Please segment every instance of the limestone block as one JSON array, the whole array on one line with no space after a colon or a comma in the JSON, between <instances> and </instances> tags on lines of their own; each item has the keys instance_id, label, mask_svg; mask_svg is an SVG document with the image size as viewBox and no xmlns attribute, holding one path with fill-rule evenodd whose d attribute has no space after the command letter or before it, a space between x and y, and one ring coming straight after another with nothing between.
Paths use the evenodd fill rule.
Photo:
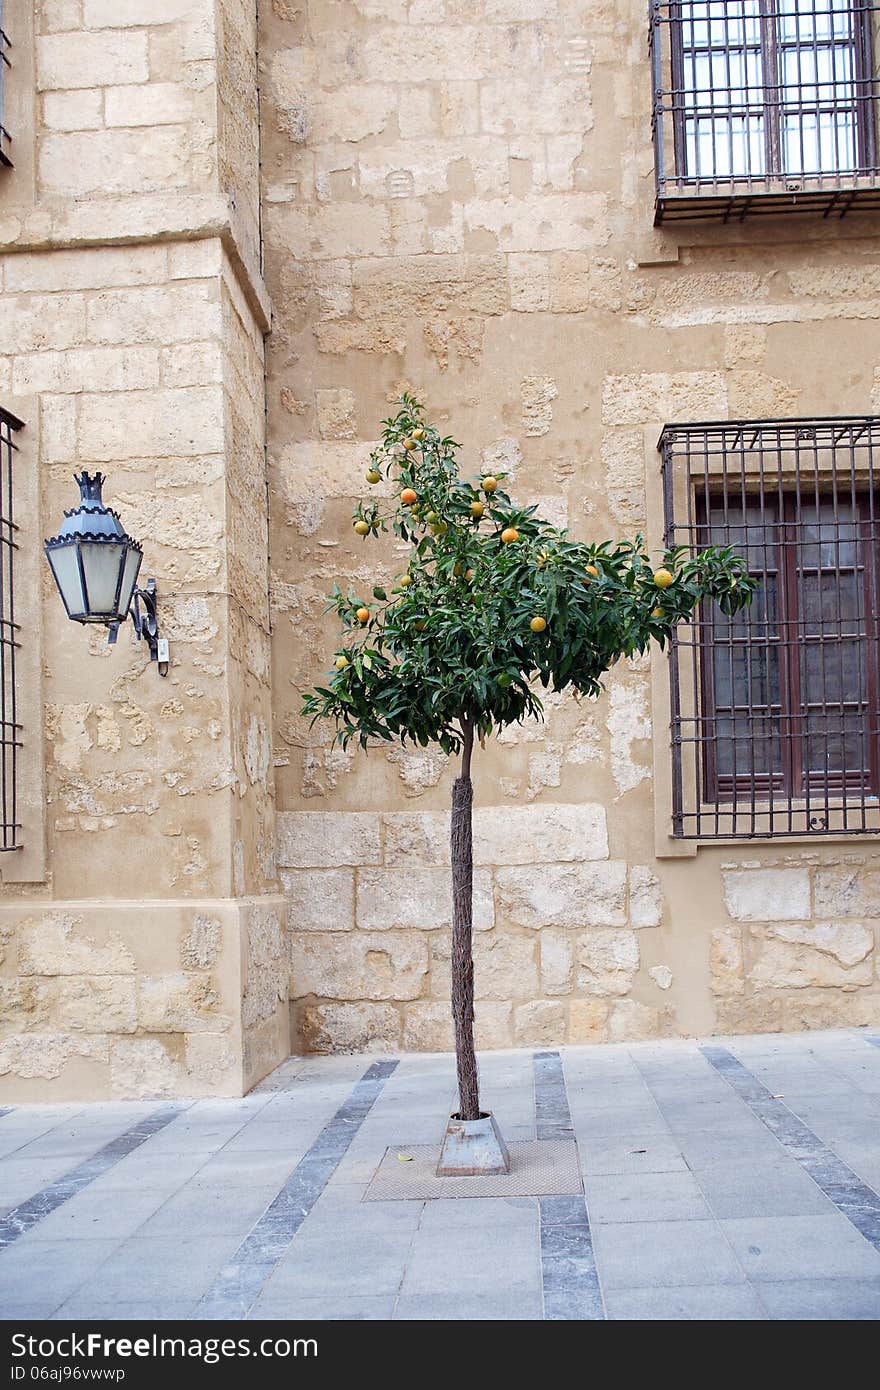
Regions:
<instances>
[{"instance_id":1,"label":"limestone block","mask_svg":"<svg viewBox=\"0 0 880 1390\"><path fill-rule=\"evenodd\" d=\"M294 997L312 995L328 999L351 1000L406 1000L418 998L422 992L428 969L428 942L421 934L412 932L376 933L357 933L348 934L312 933L306 934L294 933L291 938L291 981Z\"/></svg>"},{"instance_id":2,"label":"limestone block","mask_svg":"<svg viewBox=\"0 0 880 1390\"><path fill-rule=\"evenodd\" d=\"M476 1000L474 1008L474 1024L475 1044L478 1049L488 1049L508 1047L512 1045L512 1014L513 1006L508 1002L498 1002L483 1000Z\"/></svg>"},{"instance_id":3,"label":"limestone block","mask_svg":"<svg viewBox=\"0 0 880 1390\"><path fill-rule=\"evenodd\" d=\"M633 931L606 929L584 931L579 937L577 949L577 985L580 990L597 995L624 995L631 988L640 960L638 936Z\"/></svg>"},{"instance_id":4,"label":"limestone block","mask_svg":"<svg viewBox=\"0 0 880 1390\"><path fill-rule=\"evenodd\" d=\"M401 138L405 140L415 140L437 134L437 121L435 113L436 99L435 89L428 87L401 88L398 111L398 127Z\"/></svg>"},{"instance_id":5,"label":"limestone block","mask_svg":"<svg viewBox=\"0 0 880 1390\"><path fill-rule=\"evenodd\" d=\"M580 79L555 76L553 80L536 80L534 75L517 79L489 80L480 85L480 106L483 131L506 136L519 134L523 128L523 113L528 112L528 130L530 134L557 135L566 132L584 133L592 127L589 89Z\"/></svg>"},{"instance_id":6,"label":"limestone block","mask_svg":"<svg viewBox=\"0 0 880 1390\"><path fill-rule=\"evenodd\" d=\"M127 34L74 32L46 35L36 38L37 85L40 90L63 90L145 82L149 79L147 35L142 31ZM143 26L143 9L139 22Z\"/></svg>"},{"instance_id":7,"label":"limestone block","mask_svg":"<svg viewBox=\"0 0 880 1390\"><path fill-rule=\"evenodd\" d=\"M150 1099L167 1097L185 1092L185 1077L178 1054L163 1041L152 1038L115 1039L110 1046L110 1082L113 1093L126 1099Z\"/></svg>"},{"instance_id":8,"label":"limestone block","mask_svg":"<svg viewBox=\"0 0 880 1390\"><path fill-rule=\"evenodd\" d=\"M381 817L384 835L384 862L388 865L402 864L415 865L448 865L450 861L449 828L449 814L440 812L385 812Z\"/></svg>"},{"instance_id":9,"label":"limestone block","mask_svg":"<svg viewBox=\"0 0 880 1390\"><path fill-rule=\"evenodd\" d=\"M814 879L815 911L817 916L830 915L834 916L875 918L880 916L880 867L874 868L866 864L817 868Z\"/></svg>"},{"instance_id":10,"label":"limestone block","mask_svg":"<svg viewBox=\"0 0 880 1390\"><path fill-rule=\"evenodd\" d=\"M166 273L166 249L164 245L105 247L18 253L8 258L5 267L6 290L17 292L48 292L59 290L105 289L161 281Z\"/></svg>"},{"instance_id":11,"label":"limestone block","mask_svg":"<svg viewBox=\"0 0 880 1390\"><path fill-rule=\"evenodd\" d=\"M338 89L328 95L312 89L303 94L311 107L309 115L310 124L315 131L319 131L322 143L358 143L380 134L386 130L397 108L397 91L395 87L379 84L364 83ZM290 114L297 109L297 89L288 89L280 103L282 127L292 134Z\"/></svg>"},{"instance_id":12,"label":"limestone block","mask_svg":"<svg viewBox=\"0 0 880 1390\"><path fill-rule=\"evenodd\" d=\"M143 27L146 19L151 25L161 25L198 17L204 9L203 0L149 0L149 10L146 15L142 0L83 0L83 17L87 28L101 29L108 28Z\"/></svg>"},{"instance_id":13,"label":"limestone block","mask_svg":"<svg viewBox=\"0 0 880 1390\"><path fill-rule=\"evenodd\" d=\"M554 1046L565 1042L566 1020L565 1006L560 1002L544 1000L536 1000L517 1006L514 1011L514 1035L516 1043L525 1046Z\"/></svg>"},{"instance_id":14,"label":"limestone block","mask_svg":"<svg viewBox=\"0 0 880 1390\"><path fill-rule=\"evenodd\" d=\"M47 92L43 98L43 123L49 130L66 131L97 129L103 125L101 90L73 90L75 91Z\"/></svg>"},{"instance_id":15,"label":"limestone block","mask_svg":"<svg viewBox=\"0 0 880 1390\"><path fill-rule=\"evenodd\" d=\"M21 1031L53 1029L65 1032L98 1034L135 1032L137 1025L135 983L132 977L103 975L92 979L80 976L67 975L46 979L25 978L0 981L0 1001L5 1028Z\"/></svg>"},{"instance_id":16,"label":"limestone block","mask_svg":"<svg viewBox=\"0 0 880 1390\"><path fill-rule=\"evenodd\" d=\"M134 957L127 944L102 922L84 926L85 917L51 910L25 918L18 929L18 972L23 975L57 976L115 976L132 974L135 970Z\"/></svg>"},{"instance_id":17,"label":"limestone block","mask_svg":"<svg viewBox=\"0 0 880 1390\"><path fill-rule=\"evenodd\" d=\"M335 260L340 258L387 255L390 250L390 213L386 207L357 205L357 217L352 217L352 204L326 203L306 208L290 204L270 205L266 208L266 242L270 248L307 260Z\"/></svg>"},{"instance_id":18,"label":"limestone block","mask_svg":"<svg viewBox=\"0 0 880 1390\"><path fill-rule=\"evenodd\" d=\"M324 388L317 390L315 394L318 429L322 439L341 439L354 438L356 432L355 409L355 397L353 392L346 388Z\"/></svg>"},{"instance_id":19,"label":"limestone block","mask_svg":"<svg viewBox=\"0 0 880 1390\"><path fill-rule=\"evenodd\" d=\"M440 119L442 131L446 136L475 134L479 129L479 84L474 81L456 80L442 83L440 87Z\"/></svg>"},{"instance_id":20,"label":"limestone block","mask_svg":"<svg viewBox=\"0 0 880 1390\"><path fill-rule=\"evenodd\" d=\"M59 352L41 352L13 358L13 391L22 395L50 392L69 393L150 389L159 386L159 353L155 347L127 348L82 348Z\"/></svg>"},{"instance_id":21,"label":"limestone block","mask_svg":"<svg viewBox=\"0 0 880 1390\"><path fill-rule=\"evenodd\" d=\"M332 440L285 444L279 451L275 461L275 468L282 497L288 504L313 503L317 499L337 497L350 498L360 496L365 488L364 473L369 466L370 443L358 441L344 442Z\"/></svg>"},{"instance_id":22,"label":"limestone block","mask_svg":"<svg viewBox=\"0 0 880 1390\"><path fill-rule=\"evenodd\" d=\"M635 928L660 926L663 908L661 886L656 876L647 866L635 865L629 870L629 910L630 924Z\"/></svg>"},{"instance_id":23,"label":"limestone block","mask_svg":"<svg viewBox=\"0 0 880 1390\"><path fill-rule=\"evenodd\" d=\"M717 1008L717 1027L724 1032L735 1033L790 1031L817 1028L861 1027L876 1024L880 999L875 992L866 990L849 993L838 990L780 989L776 991L759 991L741 998L719 1000Z\"/></svg>"},{"instance_id":24,"label":"limestone block","mask_svg":"<svg viewBox=\"0 0 880 1390\"><path fill-rule=\"evenodd\" d=\"M400 82L402 62L405 54L405 77L409 83L432 82L446 79L463 80L487 77L491 74L493 55L491 39L485 27L475 24L460 24L453 27L447 25L379 27L367 31L362 46L362 64L374 82L393 83Z\"/></svg>"},{"instance_id":25,"label":"limestone block","mask_svg":"<svg viewBox=\"0 0 880 1390\"><path fill-rule=\"evenodd\" d=\"M12 1034L0 1040L0 1075L12 1075L23 1080L50 1080L60 1076L73 1058L88 1059L105 1064L109 1056L108 1039L103 1035L75 1034L59 1032L34 1032L26 1034Z\"/></svg>"},{"instance_id":26,"label":"limestone block","mask_svg":"<svg viewBox=\"0 0 880 1390\"><path fill-rule=\"evenodd\" d=\"M646 424L678 418L710 419L723 418L727 410L726 382L722 373L710 371L672 373L637 373L629 375L610 375L605 379L602 398L602 417L605 424L619 426Z\"/></svg>"},{"instance_id":27,"label":"limestone block","mask_svg":"<svg viewBox=\"0 0 880 1390\"><path fill-rule=\"evenodd\" d=\"M535 929L549 926L621 926L625 923L626 865L618 860L602 863L499 868L496 875L501 915L515 925Z\"/></svg>"},{"instance_id":28,"label":"limestone block","mask_svg":"<svg viewBox=\"0 0 880 1390\"><path fill-rule=\"evenodd\" d=\"M86 306L82 296L73 294L34 295L22 296L7 294L0 302L0 355L7 355L79 347L86 339Z\"/></svg>"},{"instance_id":29,"label":"limestone block","mask_svg":"<svg viewBox=\"0 0 880 1390\"><path fill-rule=\"evenodd\" d=\"M554 996L569 993L572 989L574 977L574 950L577 939L573 933L546 927L540 934L540 953L542 990L545 994Z\"/></svg>"},{"instance_id":30,"label":"limestone block","mask_svg":"<svg viewBox=\"0 0 880 1390\"><path fill-rule=\"evenodd\" d=\"M75 396L52 397L44 395L40 400L41 450L45 461L52 464L73 462L76 458L76 415L77 405Z\"/></svg>"},{"instance_id":31,"label":"limestone block","mask_svg":"<svg viewBox=\"0 0 880 1390\"><path fill-rule=\"evenodd\" d=\"M184 123L191 119L193 112L193 93L180 83L162 82L153 82L140 86L109 87L104 93L105 119L108 126L141 127Z\"/></svg>"},{"instance_id":32,"label":"limestone block","mask_svg":"<svg viewBox=\"0 0 880 1390\"><path fill-rule=\"evenodd\" d=\"M572 999L569 1008L569 1041L573 1044L602 1042L607 1040L607 1028L609 1012L609 1004L604 999Z\"/></svg>"},{"instance_id":33,"label":"limestone block","mask_svg":"<svg viewBox=\"0 0 880 1390\"><path fill-rule=\"evenodd\" d=\"M365 318L375 314L432 316L450 311L489 315L502 314L508 307L507 267L503 255L418 255L356 261L353 272L354 309L357 314Z\"/></svg>"},{"instance_id":34,"label":"limestone block","mask_svg":"<svg viewBox=\"0 0 880 1390\"><path fill-rule=\"evenodd\" d=\"M710 987L714 995L723 996L743 994L744 989L744 966L742 940L739 929L725 927L712 930L709 946L709 965Z\"/></svg>"},{"instance_id":35,"label":"limestone block","mask_svg":"<svg viewBox=\"0 0 880 1390\"><path fill-rule=\"evenodd\" d=\"M608 859L608 846L605 808L598 804L546 804L531 806L478 807L474 814L474 851L476 863L488 865L519 865Z\"/></svg>"},{"instance_id":36,"label":"limestone block","mask_svg":"<svg viewBox=\"0 0 880 1390\"><path fill-rule=\"evenodd\" d=\"M170 456L189 456L222 451L224 447L224 420L220 388L213 386L167 390L82 396L77 437L82 457L96 461L118 463L119 459Z\"/></svg>"},{"instance_id":37,"label":"limestone block","mask_svg":"<svg viewBox=\"0 0 880 1390\"><path fill-rule=\"evenodd\" d=\"M609 1040L615 1042L626 1042L670 1036L674 1030L674 1017L671 1008L656 1009L631 999L617 1001L612 1005L609 1020Z\"/></svg>"},{"instance_id":38,"label":"limestone block","mask_svg":"<svg viewBox=\"0 0 880 1390\"><path fill-rule=\"evenodd\" d=\"M508 269L510 300L510 308L517 312L532 312L545 311L550 308L550 273L549 262L547 256L528 253L519 253L508 256Z\"/></svg>"},{"instance_id":39,"label":"limestone block","mask_svg":"<svg viewBox=\"0 0 880 1390\"><path fill-rule=\"evenodd\" d=\"M469 200L464 206L465 227L468 232L484 232L492 235L500 252L539 252L587 249L606 244L609 234L606 222L607 209L605 195L598 193L568 193L536 194L515 198L486 198Z\"/></svg>"},{"instance_id":40,"label":"limestone block","mask_svg":"<svg viewBox=\"0 0 880 1390\"><path fill-rule=\"evenodd\" d=\"M188 1091L197 1090L216 1094L235 1095L240 1094L241 1072L233 1042L226 1034L194 1033L185 1038L184 1061ZM269 1065L285 1059L276 1052Z\"/></svg>"},{"instance_id":41,"label":"limestone block","mask_svg":"<svg viewBox=\"0 0 880 1390\"><path fill-rule=\"evenodd\" d=\"M730 916L735 920L760 922L794 920L810 916L810 883L808 869L768 868L746 868L723 871L722 875L725 903Z\"/></svg>"},{"instance_id":42,"label":"limestone block","mask_svg":"<svg viewBox=\"0 0 880 1390\"><path fill-rule=\"evenodd\" d=\"M165 347L171 343L206 340L218 335L223 331L220 305L210 284L173 282L165 285L122 288L102 292L89 301L87 317L87 335L89 340L99 344L156 342Z\"/></svg>"},{"instance_id":43,"label":"limestone block","mask_svg":"<svg viewBox=\"0 0 880 1390\"><path fill-rule=\"evenodd\" d=\"M454 1047L454 1034L450 1004L442 1002L420 1002L405 1005L403 1029L403 1046L405 1050L422 1051L448 1051Z\"/></svg>"},{"instance_id":44,"label":"limestone block","mask_svg":"<svg viewBox=\"0 0 880 1390\"><path fill-rule=\"evenodd\" d=\"M138 982L138 1023L141 1030L150 1033L201 1032L219 1032L229 1028L233 1021L219 1012L221 1001L214 979L200 972L180 972L159 976L140 976Z\"/></svg>"},{"instance_id":45,"label":"limestone block","mask_svg":"<svg viewBox=\"0 0 880 1390\"><path fill-rule=\"evenodd\" d=\"M391 1004L359 1003L309 1004L302 1009L300 1023L302 1044L305 1051L319 1052L368 1053L382 1052L396 1049L400 1044L401 1023L398 1011Z\"/></svg>"},{"instance_id":46,"label":"limestone block","mask_svg":"<svg viewBox=\"0 0 880 1390\"><path fill-rule=\"evenodd\" d=\"M452 895L450 873L446 868L424 867L415 872L404 865L398 868L362 869L358 875L356 915L358 928L372 932L411 928L426 930L451 927ZM494 909L491 876L487 870L476 870L474 874L474 896L473 925L477 932L487 931L494 925Z\"/></svg>"},{"instance_id":47,"label":"limestone block","mask_svg":"<svg viewBox=\"0 0 880 1390\"><path fill-rule=\"evenodd\" d=\"M290 931L346 931L354 928L354 869L326 869L281 870L282 885L289 902L288 923Z\"/></svg>"},{"instance_id":48,"label":"limestone block","mask_svg":"<svg viewBox=\"0 0 880 1390\"><path fill-rule=\"evenodd\" d=\"M874 947L873 933L864 927L853 924L824 923L773 929L772 935L759 929L752 929L752 936L756 938L753 963L747 975L756 988L850 987L869 985L873 979L872 963L867 957Z\"/></svg>"},{"instance_id":49,"label":"limestone block","mask_svg":"<svg viewBox=\"0 0 880 1390\"><path fill-rule=\"evenodd\" d=\"M380 817L371 813L351 812L288 812L277 814L277 863L283 867L334 867L344 865L377 865L380 861Z\"/></svg>"},{"instance_id":50,"label":"limestone block","mask_svg":"<svg viewBox=\"0 0 880 1390\"><path fill-rule=\"evenodd\" d=\"M221 345L217 342L178 344L161 351L162 384L167 387L178 387L208 385L223 381L223 353Z\"/></svg>"}]
</instances>

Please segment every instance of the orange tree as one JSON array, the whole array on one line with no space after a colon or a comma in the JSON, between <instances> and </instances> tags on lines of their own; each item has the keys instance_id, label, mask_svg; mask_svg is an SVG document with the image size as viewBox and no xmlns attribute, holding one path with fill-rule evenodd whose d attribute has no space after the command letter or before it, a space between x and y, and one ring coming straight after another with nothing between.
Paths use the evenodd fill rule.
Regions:
<instances>
[{"instance_id":1,"label":"orange tree","mask_svg":"<svg viewBox=\"0 0 880 1390\"><path fill-rule=\"evenodd\" d=\"M452 790L451 845L453 915L452 996L461 1120L475 1120L480 1114L473 1030L471 763L475 740L482 742L496 730L542 714L540 688L597 696L605 673L617 660L645 652L653 640L664 646L675 624L689 618L701 602L715 601L729 615L750 602L756 584L731 549L708 548L692 556L683 547L666 551L659 566L652 565L640 535L631 541L583 542L538 517L536 507L518 507L503 488L503 473L470 483L459 476L455 441L428 424L419 401L404 394L397 414L383 422L382 444L372 453L366 482L392 481L394 501L361 503L354 509L353 528L366 541L389 529L410 547L407 566L388 588L375 587L369 599L335 587L329 603L342 621L342 635L328 682L305 695L304 714L335 720L340 743L386 741L439 746L446 754L461 754L461 768Z\"/></svg>"}]
</instances>

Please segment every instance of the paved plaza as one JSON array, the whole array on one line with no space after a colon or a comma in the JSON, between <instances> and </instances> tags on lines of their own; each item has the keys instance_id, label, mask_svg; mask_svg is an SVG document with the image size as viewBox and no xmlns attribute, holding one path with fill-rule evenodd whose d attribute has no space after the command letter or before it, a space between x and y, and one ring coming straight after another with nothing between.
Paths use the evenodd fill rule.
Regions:
<instances>
[{"instance_id":1,"label":"paved plaza","mask_svg":"<svg viewBox=\"0 0 880 1390\"><path fill-rule=\"evenodd\" d=\"M576 1141L584 1194L363 1200L387 1149L398 1151L403 1174L408 1147L438 1143L455 1097L451 1055L293 1058L245 1099L13 1107L0 1112L0 1300L4 1318L619 1320L874 1319L880 1305L880 1029L490 1053L480 1059L484 1102L496 1112L507 1141Z\"/></svg>"}]
</instances>

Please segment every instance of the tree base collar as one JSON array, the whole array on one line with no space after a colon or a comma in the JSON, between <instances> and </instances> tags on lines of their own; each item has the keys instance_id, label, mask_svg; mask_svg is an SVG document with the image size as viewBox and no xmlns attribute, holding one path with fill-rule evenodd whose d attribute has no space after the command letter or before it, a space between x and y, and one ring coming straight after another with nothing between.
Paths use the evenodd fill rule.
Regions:
<instances>
[{"instance_id":1,"label":"tree base collar","mask_svg":"<svg viewBox=\"0 0 880 1390\"><path fill-rule=\"evenodd\" d=\"M498 1174L507 1174L510 1170L510 1160L508 1151L495 1119L491 1113L485 1113L475 1120L463 1121L454 1115L450 1118L445 1135L436 1172L438 1177L451 1176L472 1176Z\"/></svg>"}]
</instances>

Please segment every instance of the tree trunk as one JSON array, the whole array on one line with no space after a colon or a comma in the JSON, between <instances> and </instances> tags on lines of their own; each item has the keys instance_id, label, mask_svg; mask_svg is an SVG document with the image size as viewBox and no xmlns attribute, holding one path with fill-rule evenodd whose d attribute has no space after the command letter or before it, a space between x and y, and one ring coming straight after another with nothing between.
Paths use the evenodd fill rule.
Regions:
<instances>
[{"instance_id":1,"label":"tree trunk","mask_svg":"<svg viewBox=\"0 0 880 1390\"><path fill-rule=\"evenodd\" d=\"M470 721L462 720L463 746L461 775L454 782L452 791L451 850L453 911L451 977L459 1098L459 1119L476 1120L480 1114L477 1068L473 1032L473 996L472 913L473 893L472 806L473 792L470 770L473 741L473 727Z\"/></svg>"}]
</instances>

